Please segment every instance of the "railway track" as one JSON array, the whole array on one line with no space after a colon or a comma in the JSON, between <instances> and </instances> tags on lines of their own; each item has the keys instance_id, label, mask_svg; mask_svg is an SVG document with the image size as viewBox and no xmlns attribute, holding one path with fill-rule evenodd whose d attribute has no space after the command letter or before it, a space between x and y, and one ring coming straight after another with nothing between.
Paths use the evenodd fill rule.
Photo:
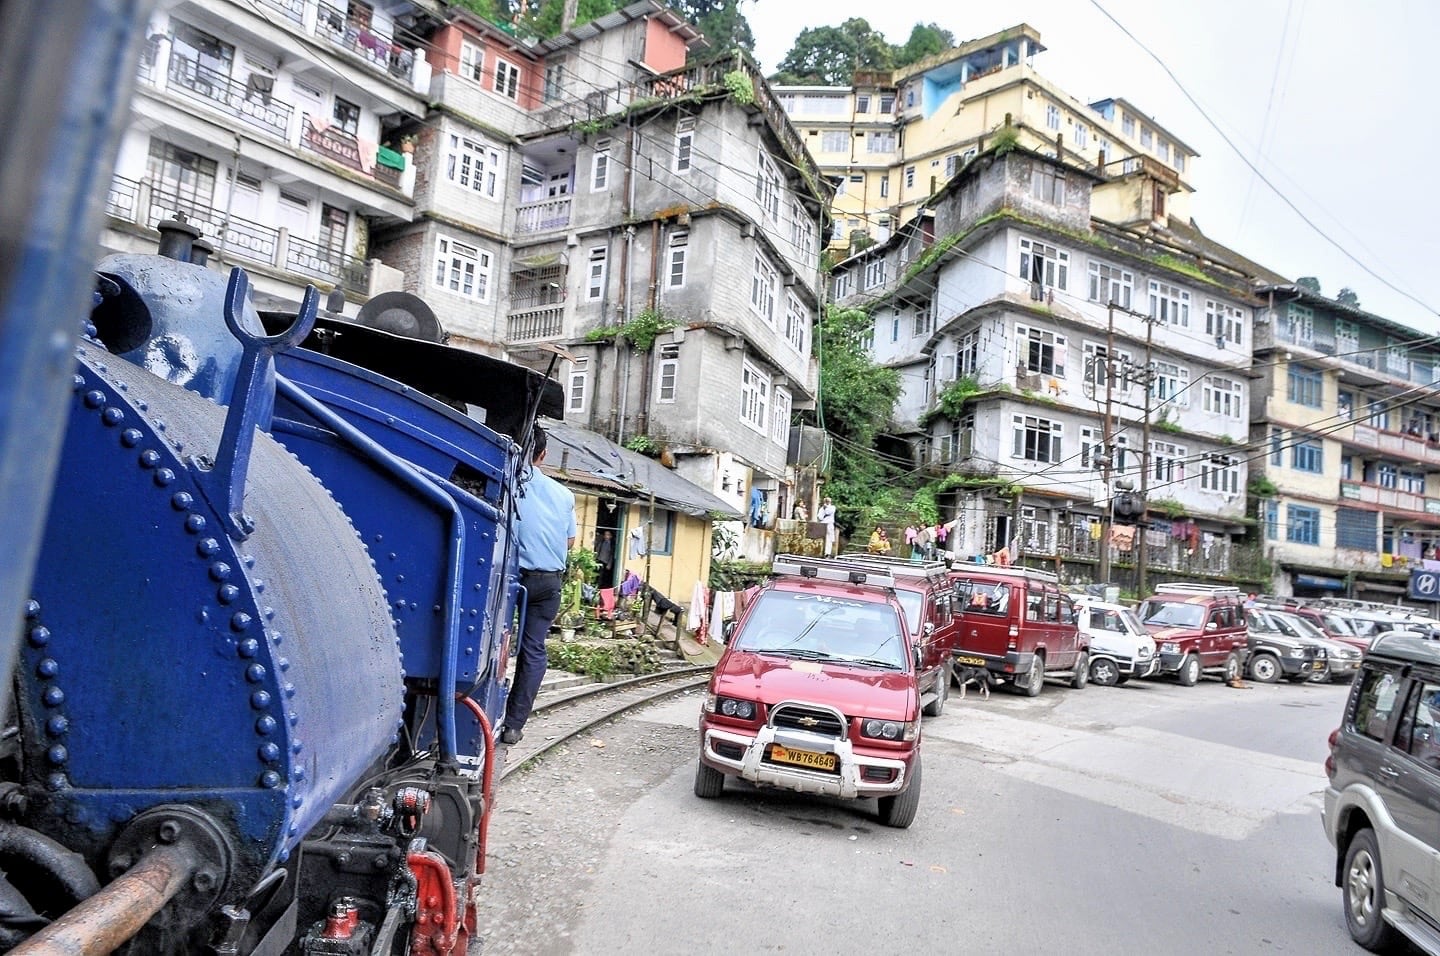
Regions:
<instances>
[{"instance_id":1,"label":"railway track","mask_svg":"<svg viewBox=\"0 0 1440 956\"><path fill-rule=\"evenodd\" d=\"M521 742L499 749L504 764L496 775L500 781L594 728L626 713L684 692L703 688L708 681L713 667L705 665L676 668L615 682L588 685L576 691L559 693L550 698L537 701Z\"/></svg>"}]
</instances>

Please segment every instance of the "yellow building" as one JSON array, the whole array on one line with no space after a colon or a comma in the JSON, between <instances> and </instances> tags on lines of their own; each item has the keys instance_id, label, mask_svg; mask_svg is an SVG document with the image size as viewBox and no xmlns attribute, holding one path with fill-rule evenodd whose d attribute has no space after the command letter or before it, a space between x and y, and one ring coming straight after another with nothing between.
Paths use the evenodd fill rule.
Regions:
<instances>
[{"instance_id":1,"label":"yellow building","mask_svg":"<svg viewBox=\"0 0 1440 956\"><path fill-rule=\"evenodd\" d=\"M1017 131L1020 144L1110 176L1123 176L1143 166L1162 173L1166 188L1156 190L1143 211L1105 217L1116 222L1174 217L1186 222L1196 152L1126 99L1105 99L1087 105L1034 71L1034 58L1046 49L1036 29L1024 24L973 40L899 70L857 72L852 87L776 86L774 91L824 173L839 184L831 211L837 225L833 245L848 246L856 232L881 243L1008 123Z\"/></svg>"}]
</instances>

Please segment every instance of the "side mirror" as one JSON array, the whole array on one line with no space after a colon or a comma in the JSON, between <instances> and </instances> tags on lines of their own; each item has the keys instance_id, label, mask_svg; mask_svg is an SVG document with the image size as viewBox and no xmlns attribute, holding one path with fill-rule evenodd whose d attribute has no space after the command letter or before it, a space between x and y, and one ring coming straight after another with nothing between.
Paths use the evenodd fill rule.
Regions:
<instances>
[{"instance_id":1,"label":"side mirror","mask_svg":"<svg viewBox=\"0 0 1440 956\"><path fill-rule=\"evenodd\" d=\"M914 667L918 670L923 667L923 657L922 650L918 645L913 648Z\"/></svg>"},{"instance_id":2,"label":"side mirror","mask_svg":"<svg viewBox=\"0 0 1440 956\"><path fill-rule=\"evenodd\" d=\"M922 632L927 638L933 635L936 629L934 622L925 622L922 627Z\"/></svg>"},{"instance_id":3,"label":"side mirror","mask_svg":"<svg viewBox=\"0 0 1440 956\"><path fill-rule=\"evenodd\" d=\"M1219 626L1217 622L1211 621L1206 624L1206 630L1211 631L1218 630Z\"/></svg>"}]
</instances>

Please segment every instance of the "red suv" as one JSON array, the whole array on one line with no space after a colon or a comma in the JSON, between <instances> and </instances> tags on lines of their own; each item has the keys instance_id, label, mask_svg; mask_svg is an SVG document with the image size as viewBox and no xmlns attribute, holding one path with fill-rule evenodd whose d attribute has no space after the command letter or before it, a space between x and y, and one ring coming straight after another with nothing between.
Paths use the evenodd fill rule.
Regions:
<instances>
[{"instance_id":1,"label":"red suv","mask_svg":"<svg viewBox=\"0 0 1440 956\"><path fill-rule=\"evenodd\" d=\"M1248 653L1248 633L1243 598L1238 588L1198 584L1164 584L1156 587L1154 595L1140 604L1136 613L1156 641L1160 656L1162 674L1174 674L1182 686L1193 686L1204 671L1218 671L1227 682L1238 680L1243 673Z\"/></svg>"},{"instance_id":2,"label":"red suv","mask_svg":"<svg viewBox=\"0 0 1440 956\"><path fill-rule=\"evenodd\" d=\"M955 665L986 668L990 673L1013 683L1032 698L1041 692L1045 675L1061 674L1078 690L1088 683L1089 667L1087 638L1079 631L1072 601L1061 589L1055 574L1017 567L953 567L950 574L961 608L960 632L954 656Z\"/></svg>"},{"instance_id":3,"label":"red suv","mask_svg":"<svg viewBox=\"0 0 1440 956\"><path fill-rule=\"evenodd\" d=\"M919 652L906 627L904 610L896 595L897 580L885 570L819 558L780 556L774 561L774 576L743 614L712 676L699 722L700 752L694 785L697 797L720 797L726 776L737 776L758 785L850 798L878 798L880 822L893 827L909 827L917 812L921 786Z\"/></svg>"}]
</instances>

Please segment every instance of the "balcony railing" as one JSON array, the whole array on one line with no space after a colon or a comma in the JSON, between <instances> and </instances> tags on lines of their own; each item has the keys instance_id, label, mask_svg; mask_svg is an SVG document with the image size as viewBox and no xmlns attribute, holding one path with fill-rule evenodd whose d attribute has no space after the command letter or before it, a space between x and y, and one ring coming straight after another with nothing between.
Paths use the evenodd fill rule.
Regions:
<instances>
[{"instance_id":1,"label":"balcony railing","mask_svg":"<svg viewBox=\"0 0 1440 956\"><path fill-rule=\"evenodd\" d=\"M1340 499L1342 504L1347 501L1356 501L1414 513L1440 513L1440 499L1427 499L1424 495L1364 482L1341 480L1340 485Z\"/></svg>"},{"instance_id":2,"label":"balcony railing","mask_svg":"<svg viewBox=\"0 0 1440 956\"><path fill-rule=\"evenodd\" d=\"M303 22L305 4L306 0L261 0L262 3L279 10L291 19L297 22Z\"/></svg>"},{"instance_id":3,"label":"balcony railing","mask_svg":"<svg viewBox=\"0 0 1440 956\"><path fill-rule=\"evenodd\" d=\"M371 68L408 81L412 74L415 55L413 50L394 43L392 39L375 32L348 18L347 12L323 2L319 4L315 30L316 34L349 51Z\"/></svg>"},{"instance_id":4,"label":"balcony railing","mask_svg":"<svg viewBox=\"0 0 1440 956\"><path fill-rule=\"evenodd\" d=\"M134 222L138 204L140 183L120 176L115 176L112 180L106 199L106 210L109 215Z\"/></svg>"},{"instance_id":5,"label":"balcony railing","mask_svg":"<svg viewBox=\"0 0 1440 956\"><path fill-rule=\"evenodd\" d=\"M1411 461L1440 465L1440 441L1431 440L1429 436L1417 435L1380 429L1372 425L1357 422L1352 429L1351 440L1355 443L1389 455Z\"/></svg>"},{"instance_id":6,"label":"balcony railing","mask_svg":"<svg viewBox=\"0 0 1440 956\"><path fill-rule=\"evenodd\" d=\"M564 305L552 305L527 310L511 312L508 323L508 341L513 342L544 339L558 336L563 332Z\"/></svg>"},{"instance_id":7,"label":"balcony railing","mask_svg":"<svg viewBox=\"0 0 1440 956\"><path fill-rule=\"evenodd\" d=\"M363 261L317 243L291 237L288 244L286 267L292 271L333 283L347 289L362 292L366 289L366 267Z\"/></svg>"},{"instance_id":8,"label":"balcony railing","mask_svg":"<svg viewBox=\"0 0 1440 956\"><path fill-rule=\"evenodd\" d=\"M289 104L274 99L267 84L273 79L254 74L249 83L240 83L191 59L171 54L168 73L169 88L213 106L230 115L244 120L281 139L286 139L293 110Z\"/></svg>"},{"instance_id":9,"label":"balcony railing","mask_svg":"<svg viewBox=\"0 0 1440 956\"><path fill-rule=\"evenodd\" d=\"M149 225L153 226L181 211L220 250L225 253L274 266L279 242L279 233L277 229L234 216L227 217L223 211L159 190L154 190L151 195Z\"/></svg>"},{"instance_id":10,"label":"balcony railing","mask_svg":"<svg viewBox=\"0 0 1440 956\"><path fill-rule=\"evenodd\" d=\"M529 234L565 228L571 222L571 197L563 196L517 206L517 215L515 231L519 234Z\"/></svg>"},{"instance_id":11,"label":"balcony railing","mask_svg":"<svg viewBox=\"0 0 1440 956\"><path fill-rule=\"evenodd\" d=\"M312 151L354 170L363 171L358 140L354 135L324 123L317 125L315 119L306 114L303 121L303 145Z\"/></svg>"}]
</instances>

